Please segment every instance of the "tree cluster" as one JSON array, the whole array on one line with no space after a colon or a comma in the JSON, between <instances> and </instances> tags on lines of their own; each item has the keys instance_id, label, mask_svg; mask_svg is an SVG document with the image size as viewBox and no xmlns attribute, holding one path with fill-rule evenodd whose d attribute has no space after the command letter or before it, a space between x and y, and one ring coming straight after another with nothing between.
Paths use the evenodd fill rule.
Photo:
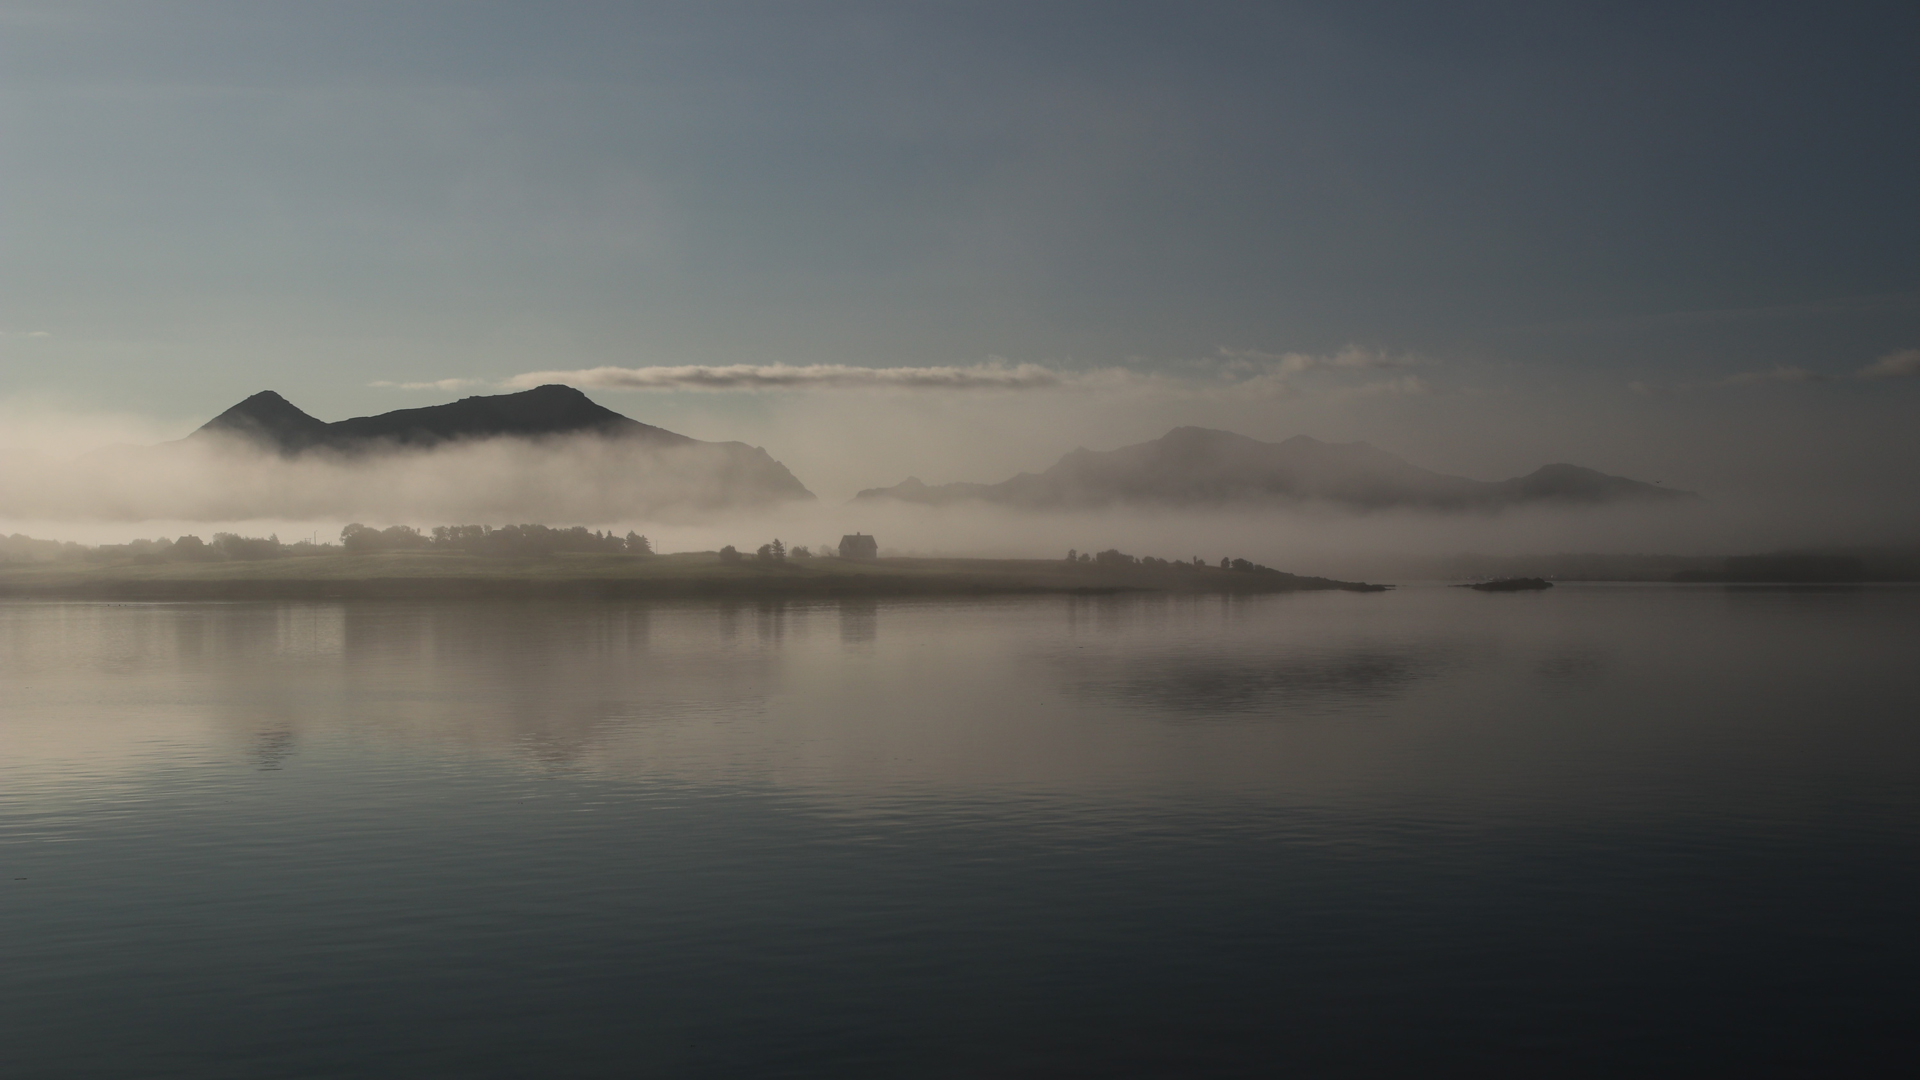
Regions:
<instances>
[{"instance_id":1,"label":"tree cluster","mask_svg":"<svg viewBox=\"0 0 1920 1080\"><path fill-rule=\"evenodd\" d=\"M69 541L41 540L18 533L0 537L0 563L21 563L67 561L85 558L89 550L85 546Z\"/></svg>"},{"instance_id":2,"label":"tree cluster","mask_svg":"<svg viewBox=\"0 0 1920 1080\"><path fill-rule=\"evenodd\" d=\"M799 545L789 548L780 539L776 538L769 542L761 544L755 551L753 555L756 561L763 563L785 563L789 558L798 559L809 559L815 556L807 546ZM731 544L719 549L718 556L722 562L742 562L746 556Z\"/></svg>"},{"instance_id":3,"label":"tree cluster","mask_svg":"<svg viewBox=\"0 0 1920 1080\"><path fill-rule=\"evenodd\" d=\"M35 562L144 563L246 561L336 553L338 546L302 541L284 545L275 534L262 538L222 532L214 534L211 543L191 534L173 538L137 539L124 544L106 544L90 547L73 542L43 541L17 534L0 538L0 562Z\"/></svg>"},{"instance_id":4,"label":"tree cluster","mask_svg":"<svg viewBox=\"0 0 1920 1080\"><path fill-rule=\"evenodd\" d=\"M1192 569L1207 565L1197 557L1190 563L1183 560L1170 560L1149 556L1133 556L1115 549L1110 549L1096 553L1083 553L1071 548L1066 557L1067 562L1088 563L1109 567L1134 567L1172 569Z\"/></svg>"},{"instance_id":5,"label":"tree cluster","mask_svg":"<svg viewBox=\"0 0 1920 1080\"><path fill-rule=\"evenodd\" d=\"M1071 563L1087 563L1107 567L1133 567L1189 570L1209 567L1209 563L1196 555L1189 561L1162 559L1150 556L1136 557L1111 548L1097 553L1086 553L1070 548L1065 559ZM1268 574L1284 573L1241 558L1222 557L1217 564L1219 569L1232 572Z\"/></svg>"},{"instance_id":6,"label":"tree cluster","mask_svg":"<svg viewBox=\"0 0 1920 1080\"><path fill-rule=\"evenodd\" d=\"M356 522L343 528L340 541L347 554L364 554L417 550L431 550L494 557L537 557L566 552L653 555L648 539L629 530L625 538L609 532L591 531L582 526L560 529L534 524L510 525L497 528L480 525L437 526L428 534L402 524L379 530Z\"/></svg>"},{"instance_id":7,"label":"tree cluster","mask_svg":"<svg viewBox=\"0 0 1920 1080\"><path fill-rule=\"evenodd\" d=\"M1220 561L1220 568L1233 572L1274 575L1283 574L1284 572L1259 564L1250 562L1244 559L1223 557Z\"/></svg>"}]
</instances>

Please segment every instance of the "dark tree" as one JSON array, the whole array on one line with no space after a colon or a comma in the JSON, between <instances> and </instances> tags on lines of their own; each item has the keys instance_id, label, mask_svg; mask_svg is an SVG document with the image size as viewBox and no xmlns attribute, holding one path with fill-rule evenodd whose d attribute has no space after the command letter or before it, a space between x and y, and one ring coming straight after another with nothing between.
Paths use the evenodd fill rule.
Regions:
<instances>
[{"instance_id":1,"label":"dark tree","mask_svg":"<svg viewBox=\"0 0 1920 1080\"><path fill-rule=\"evenodd\" d=\"M739 562L742 556L734 546L730 545L726 545L719 550L718 555L721 562L728 563Z\"/></svg>"}]
</instances>

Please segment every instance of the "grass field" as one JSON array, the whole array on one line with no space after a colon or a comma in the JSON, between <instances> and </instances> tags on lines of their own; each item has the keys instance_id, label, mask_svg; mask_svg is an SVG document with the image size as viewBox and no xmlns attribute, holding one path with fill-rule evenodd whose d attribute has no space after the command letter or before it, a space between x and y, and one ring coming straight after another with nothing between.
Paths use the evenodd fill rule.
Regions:
<instances>
[{"instance_id":1,"label":"grass field","mask_svg":"<svg viewBox=\"0 0 1920 1080\"><path fill-rule=\"evenodd\" d=\"M0 564L0 596L139 600L501 596L686 596L913 595L1121 591L1259 593L1328 589L1371 591L1381 587L1284 574L1187 567L1102 566L1045 560L881 558L722 562L713 552L664 555L562 554L530 559L503 559L454 554L418 552L371 555L325 555L250 561L97 564L74 562Z\"/></svg>"}]
</instances>

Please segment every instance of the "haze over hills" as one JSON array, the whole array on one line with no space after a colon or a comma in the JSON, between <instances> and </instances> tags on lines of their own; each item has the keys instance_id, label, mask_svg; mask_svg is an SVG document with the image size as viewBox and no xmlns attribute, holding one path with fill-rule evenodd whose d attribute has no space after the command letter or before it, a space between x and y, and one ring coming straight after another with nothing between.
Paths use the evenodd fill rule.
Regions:
<instances>
[{"instance_id":1,"label":"haze over hills","mask_svg":"<svg viewBox=\"0 0 1920 1080\"><path fill-rule=\"evenodd\" d=\"M262 518L408 521L423 516L499 521L514 518L606 522L764 507L816 498L786 467L762 449L739 442L707 442L649 425L609 410L570 386L549 385L514 394L469 397L455 402L327 423L306 413L275 392L259 392L225 411L184 438L154 447L118 446L34 470L12 470L0 488L0 502L29 517L238 521Z\"/></svg>"},{"instance_id":2,"label":"haze over hills","mask_svg":"<svg viewBox=\"0 0 1920 1080\"><path fill-rule=\"evenodd\" d=\"M1022 473L998 484L958 483L930 486L913 477L893 487L863 490L855 498L941 505L973 501L1036 509L1085 509L1118 504L1248 507L1320 502L1358 509L1474 510L1534 504L1588 505L1697 499L1696 495L1567 464L1550 464L1522 477L1498 481L1482 481L1432 472L1364 442L1334 444L1301 435L1273 444L1229 432L1180 426L1159 439L1104 452L1078 448L1041 473Z\"/></svg>"}]
</instances>

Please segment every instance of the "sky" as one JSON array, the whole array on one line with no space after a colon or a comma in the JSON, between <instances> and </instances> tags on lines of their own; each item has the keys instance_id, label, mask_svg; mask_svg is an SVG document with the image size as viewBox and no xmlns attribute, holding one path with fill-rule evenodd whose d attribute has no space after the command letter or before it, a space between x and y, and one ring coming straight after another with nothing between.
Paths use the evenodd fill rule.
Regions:
<instances>
[{"instance_id":1,"label":"sky","mask_svg":"<svg viewBox=\"0 0 1920 1080\"><path fill-rule=\"evenodd\" d=\"M696 436L764 445L826 499L903 479L997 481L1081 445L1105 450L1191 423L1267 438L1365 439L1431 468L1494 479L1560 460L1817 515L1841 503L1882 532L1907 527L1920 485L1920 64L1920 10L1909 4L917 3L0 3L0 445L175 438L242 398L269 387L328 421L560 380L633 417Z\"/></svg>"}]
</instances>

